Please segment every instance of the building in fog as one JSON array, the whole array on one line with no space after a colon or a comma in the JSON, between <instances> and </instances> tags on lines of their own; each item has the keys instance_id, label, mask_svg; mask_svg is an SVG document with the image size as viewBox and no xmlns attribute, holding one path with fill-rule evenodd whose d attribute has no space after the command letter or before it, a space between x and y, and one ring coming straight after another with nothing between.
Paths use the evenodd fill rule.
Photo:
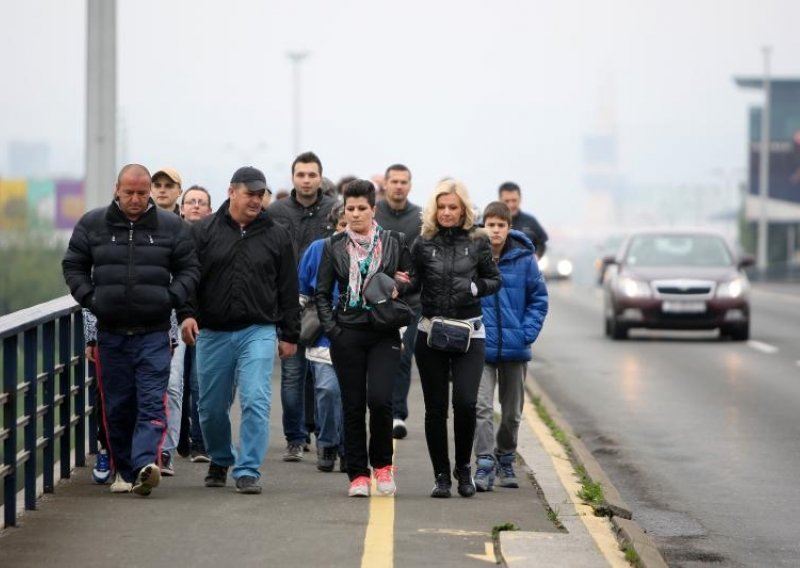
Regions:
<instances>
[{"instance_id":1,"label":"building in fog","mask_svg":"<svg viewBox=\"0 0 800 568\"><path fill-rule=\"evenodd\" d=\"M8 144L8 170L3 177L20 178L44 178L50 174L50 146L47 142L36 141L11 140Z\"/></svg>"},{"instance_id":2,"label":"building in fog","mask_svg":"<svg viewBox=\"0 0 800 568\"><path fill-rule=\"evenodd\" d=\"M800 263L800 79L784 79L770 79L770 135L768 188L766 213L768 224L768 261L771 266ZM752 240L761 211L759 193L762 105L755 105L748 108L749 130L747 142L748 158L748 178L744 219ZM739 77L734 79L740 88L764 90L764 80L759 77Z\"/></svg>"}]
</instances>

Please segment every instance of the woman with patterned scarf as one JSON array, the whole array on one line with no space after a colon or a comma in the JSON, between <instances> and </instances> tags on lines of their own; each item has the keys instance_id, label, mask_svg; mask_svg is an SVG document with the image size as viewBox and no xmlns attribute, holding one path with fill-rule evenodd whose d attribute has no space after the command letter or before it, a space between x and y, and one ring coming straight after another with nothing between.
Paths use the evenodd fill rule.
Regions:
<instances>
[{"instance_id":1,"label":"woman with patterned scarf","mask_svg":"<svg viewBox=\"0 0 800 568\"><path fill-rule=\"evenodd\" d=\"M340 385L343 403L345 452L350 486L348 494L352 497L368 497L370 493L370 465L376 481L376 489L380 494L393 495L396 490L392 460L392 397L394 376L400 361L401 341L399 330L377 330L370 322L370 307L364 297L364 291L377 274L384 273L396 281L391 297L403 296L408 286L408 271L411 265L410 253L403 234L383 229L374 222L375 204L375 188L369 180L355 180L348 185L343 194L347 229L329 238L324 245L317 281L315 296L319 317L325 333L331 340L330 354ZM334 310L332 297L335 282L341 293ZM364 420L369 407L369 441Z\"/></svg>"}]
</instances>

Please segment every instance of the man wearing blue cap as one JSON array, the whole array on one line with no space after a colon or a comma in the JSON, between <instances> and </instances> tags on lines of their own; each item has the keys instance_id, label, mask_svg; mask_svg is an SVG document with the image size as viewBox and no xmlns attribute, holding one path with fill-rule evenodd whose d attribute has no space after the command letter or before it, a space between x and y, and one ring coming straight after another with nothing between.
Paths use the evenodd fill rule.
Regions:
<instances>
[{"instance_id":1,"label":"man wearing blue cap","mask_svg":"<svg viewBox=\"0 0 800 568\"><path fill-rule=\"evenodd\" d=\"M199 413L202 432L211 461L205 483L206 487L225 487L230 466L238 493L260 494L260 467L267 451L271 402L271 376L276 343L281 359L295 354L300 328L300 312L297 275L293 245L288 230L274 223L261 206L268 190L264 173L247 165L235 171L230 183L228 198L215 213L191 226L201 266L201 276L196 295L179 314L182 324L182 337L188 345L197 344L196 352L199 388ZM237 451L232 442L230 412L235 388L238 392L241 406L240 445Z\"/></svg>"}]
</instances>

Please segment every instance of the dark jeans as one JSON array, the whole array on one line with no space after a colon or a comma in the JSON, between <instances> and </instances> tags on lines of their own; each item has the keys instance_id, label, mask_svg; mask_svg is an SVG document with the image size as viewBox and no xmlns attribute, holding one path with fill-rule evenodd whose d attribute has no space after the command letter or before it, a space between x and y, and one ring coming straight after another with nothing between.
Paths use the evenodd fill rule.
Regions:
<instances>
[{"instance_id":1,"label":"dark jeans","mask_svg":"<svg viewBox=\"0 0 800 568\"><path fill-rule=\"evenodd\" d=\"M184 369L185 376L189 377L189 385L184 387L184 393L190 392L190 401L189 405L190 409L190 427L189 434L191 450L198 451L205 454L205 446L202 435L198 410L199 392L199 385L197 377L196 352L196 346L191 346L187 345L186 350Z\"/></svg>"},{"instance_id":2,"label":"dark jeans","mask_svg":"<svg viewBox=\"0 0 800 568\"><path fill-rule=\"evenodd\" d=\"M100 363L100 387L102 392L110 453L113 467L126 481L133 482L137 470L148 464L157 462L166 427L166 414L165 397L170 370L170 344L167 331L139 335L119 335L102 331L98 331L98 347Z\"/></svg>"},{"instance_id":3,"label":"dark jeans","mask_svg":"<svg viewBox=\"0 0 800 568\"><path fill-rule=\"evenodd\" d=\"M392 403L393 409L393 418L406 420L408 416L407 398L410 389L412 361L414 354L418 328L418 323L420 312L418 309L414 319L407 327L402 339L403 343L403 351L401 355L400 364L396 373Z\"/></svg>"},{"instance_id":4,"label":"dark jeans","mask_svg":"<svg viewBox=\"0 0 800 568\"><path fill-rule=\"evenodd\" d=\"M415 353L423 391L425 407L425 434L429 452L435 475L451 472L447 434L448 404L451 378L452 388L453 423L456 467L467 466L471 463L471 455L476 423L476 405L485 356L485 339L472 339L469 350L465 353L453 353L432 349L427 346L427 333L419 331Z\"/></svg>"},{"instance_id":5,"label":"dark jeans","mask_svg":"<svg viewBox=\"0 0 800 568\"><path fill-rule=\"evenodd\" d=\"M393 447L392 430L392 396L394 379L400 358L400 339L398 331L380 332L367 329L342 328L342 332L332 343L330 351L341 389L343 407L345 452L349 479L370 475L369 464L375 469L392 464ZM367 440L367 433L365 419L369 407L369 444Z\"/></svg>"}]
</instances>

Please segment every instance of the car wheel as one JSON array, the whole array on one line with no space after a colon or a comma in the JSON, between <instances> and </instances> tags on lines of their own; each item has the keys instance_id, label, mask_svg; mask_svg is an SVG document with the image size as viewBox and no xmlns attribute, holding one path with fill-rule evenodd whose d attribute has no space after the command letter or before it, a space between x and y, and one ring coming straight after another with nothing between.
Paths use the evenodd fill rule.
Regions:
<instances>
[{"instance_id":1,"label":"car wheel","mask_svg":"<svg viewBox=\"0 0 800 568\"><path fill-rule=\"evenodd\" d=\"M628 338L628 329L625 325L620 323L616 318L612 317L609 322L610 328L610 335L612 339L617 340L624 340Z\"/></svg>"},{"instance_id":2,"label":"car wheel","mask_svg":"<svg viewBox=\"0 0 800 568\"><path fill-rule=\"evenodd\" d=\"M745 341L749 340L750 334L750 328L749 323L744 323L746 324L733 326L722 328L721 333L722 337L728 336L734 341Z\"/></svg>"}]
</instances>

